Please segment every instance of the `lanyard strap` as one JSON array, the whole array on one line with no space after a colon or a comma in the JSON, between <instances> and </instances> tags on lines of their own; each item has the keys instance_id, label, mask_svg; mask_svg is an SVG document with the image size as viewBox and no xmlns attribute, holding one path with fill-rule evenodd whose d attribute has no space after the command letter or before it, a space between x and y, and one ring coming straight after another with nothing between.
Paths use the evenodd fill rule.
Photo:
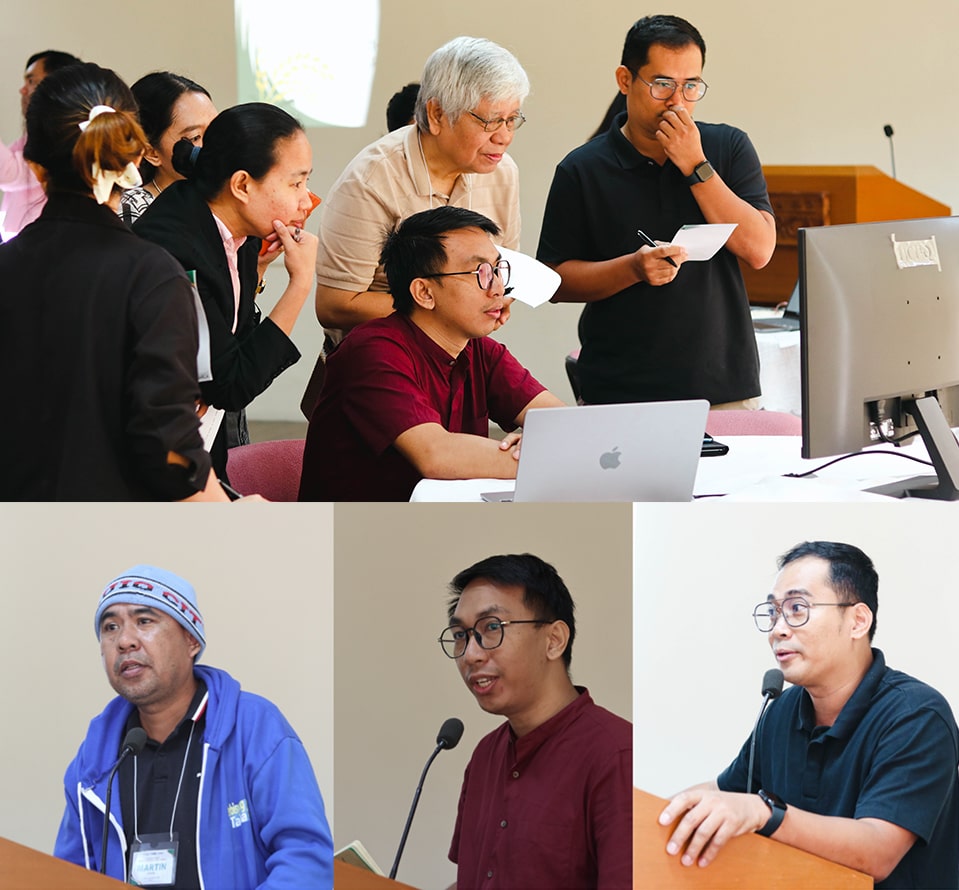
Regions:
<instances>
[{"instance_id":1,"label":"lanyard strap","mask_svg":"<svg viewBox=\"0 0 959 890\"><path fill-rule=\"evenodd\" d=\"M192 720L191 726L176 793L171 818L169 834L172 842L175 815L187 764L191 744L197 720ZM141 842L138 832L138 785L137 772L138 756L136 756L133 763L134 769L133 799L134 809L134 836L137 843Z\"/></svg>"}]
</instances>

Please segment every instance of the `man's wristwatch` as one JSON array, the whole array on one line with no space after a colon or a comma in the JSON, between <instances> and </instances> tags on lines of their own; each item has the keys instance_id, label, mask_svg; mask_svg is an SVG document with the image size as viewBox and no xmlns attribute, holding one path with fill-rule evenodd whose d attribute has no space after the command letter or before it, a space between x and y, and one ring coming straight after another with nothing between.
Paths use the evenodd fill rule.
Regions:
<instances>
[{"instance_id":1,"label":"man's wristwatch","mask_svg":"<svg viewBox=\"0 0 959 890\"><path fill-rule=\"evenodd\" d=\"M757 792L760 798L771 810L771 815L769 819L762 828L757 829L756 833L766 837L771 837L779 827L783 820L786 813L787 805L779 796L761 789Z\"/></svg>"},{"instance_id":2,"label":"man's wristwatch","mask_svg":"<svg viewBox=\"0 0 959 890\"><path fill-rule=\"evenodd\" d=\"M704 160L695 167L690 175L685 178L686 183L691 186L704 182L713 176L715 172L708 160Z\"/></svg>"}]
</instances>

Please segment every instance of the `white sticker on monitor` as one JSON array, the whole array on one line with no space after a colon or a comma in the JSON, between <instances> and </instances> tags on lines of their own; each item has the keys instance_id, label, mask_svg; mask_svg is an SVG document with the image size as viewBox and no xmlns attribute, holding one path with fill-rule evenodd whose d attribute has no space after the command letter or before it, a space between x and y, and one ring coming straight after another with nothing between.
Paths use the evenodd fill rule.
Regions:
<instances>
[{"instance_id":1,"label":"white sticker on monitor","mask_svg":"<svg viewBox=\"0 0 959 890\"><path fill-rule=\"evenodd\" d=\"M898 268L902 269L921 266L936 266L941 273L941 266L936 241L934 236L927 239L896 242L895 234L890 235L895 254Z\"/></svg>"}]
</instances>

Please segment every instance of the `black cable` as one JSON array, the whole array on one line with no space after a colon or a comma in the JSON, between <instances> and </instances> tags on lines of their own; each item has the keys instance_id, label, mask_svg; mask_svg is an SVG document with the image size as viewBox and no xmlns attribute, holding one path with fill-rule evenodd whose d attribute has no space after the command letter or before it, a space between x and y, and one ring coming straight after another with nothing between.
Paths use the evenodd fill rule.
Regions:
<instances>
[{"instance_id":1,"label":"black cable","mask_svg":"<svg viewBox=\"0 0 959 890\"><path fill-rule=\"evenodd\" d=\"M802 473L790 473L782 474L783 478L803 478L807 476L813 475L839 462L852 458L870 455L886 455L895 456L913 461L931 467L935 466L931 461L919 458L899 452L894 452L877 450L875 451L867 451L855 452L838 457L831 460L826 463Z\"/></svg>"},{"instance_id":2,"label":"black cable","mask_svg":"<svg viewBox=\"0 0 959 890\"><path fill-rule=\"evenodd\" d=\"M917 429L898 438L893 437L891 438L882 433L881 429L877 425L877 433L879 440L884 443L897 445L914 437L920 433Z\"/></svg>"},{"instance_id":3,"label":"black cable","mask_svg":"<svg viewBox=\"0 0 959 890\"><path fill-rule=\"evenodd\" d=\"M852 458L876 454L895 456L913 461L929 467L935 467L931 461L898 452L875 450L849 453L833 459L817 467L802 473L789 473L781 474L781 478L802 478L813 475L835 464ZM694 495L693 500L725 497L728 493L710 493L706 494Z\"/></svg>"}]
</instances>

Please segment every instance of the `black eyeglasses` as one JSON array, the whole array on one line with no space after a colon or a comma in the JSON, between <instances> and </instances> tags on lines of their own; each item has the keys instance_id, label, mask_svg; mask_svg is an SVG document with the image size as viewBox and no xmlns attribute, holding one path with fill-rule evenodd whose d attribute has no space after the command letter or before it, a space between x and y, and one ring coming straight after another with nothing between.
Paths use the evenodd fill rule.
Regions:
<instances>
[{"instance_id":1,"label":"black eyeglasses","mask_svg":"<svg viewBox=\"0 0 959 890\"><path fill-rule=\"evenodd\" d=\"M810 603L801 597L786 597L780 605L771 600L757 605L752 613L758 630L764 633L772 632L780 614L788 626L795 628L803 626L809 621L812 607L831 606L843 608L857 604L853 603Z\"/></svg>"},{"instance_id":2,"label":"black eyeglasses","mask_svg":"<svg viewBox=\"0 0 959 890\"><path fill-rule=\"evenodd\" d=\"M494 265L488 262L481 262L475 270L458 272L437 273L428 277L441 277L467 275L475 275L480 289L484 291L489 290L493 283L494 276L501 277L504 288L509 284L511 268L510 264L506 259L501 259Z\"/></svg>"},{"instance_id":3,"label":"black eyeglasses","mask_svg":"<svg viewBox=\"0 0 959 890\"><path fill-rule=\"evenodd\" d=\"M483 649L488 650L495 649L502 644L506 627L515 624L548 624L553 622L546 620L529 619L525 620L504 620L494 616L489 616L478 621L470 629L460 625L450 626L444 630L438 640L447 656L455 659L463 656L471 638Z\"/></svg>"},{"instance_id":4,"label":"black eyeglasses","mask_svg":"<svg viewBox=\"0 0 959 890\"><path fill-rule=\"evenodd\" d=\"M526 120L525 116L520 112L505 118L484 119L472 111L467 111L471 116L483 125L484 132L494 132L500 129L505 125L508 131L514 131L520 128Z\"/></svg>"},{"instance_id":5,"label":"black eyeglasses","mask_svg":"<svg viewBox=\"0 0 959 890\"><path fill-rule=\"evenodd\" d=\"M691 102L696 102L703 98L708 88L707 84L701 80L691 80L680 83L670 78L656 78L651 82L646 82L637 72L636 77L649 87L649 91L652 97L657 100L665 100L673 96L677 89L681 89L684 100Z\"/></svg>"}]
</instances>

